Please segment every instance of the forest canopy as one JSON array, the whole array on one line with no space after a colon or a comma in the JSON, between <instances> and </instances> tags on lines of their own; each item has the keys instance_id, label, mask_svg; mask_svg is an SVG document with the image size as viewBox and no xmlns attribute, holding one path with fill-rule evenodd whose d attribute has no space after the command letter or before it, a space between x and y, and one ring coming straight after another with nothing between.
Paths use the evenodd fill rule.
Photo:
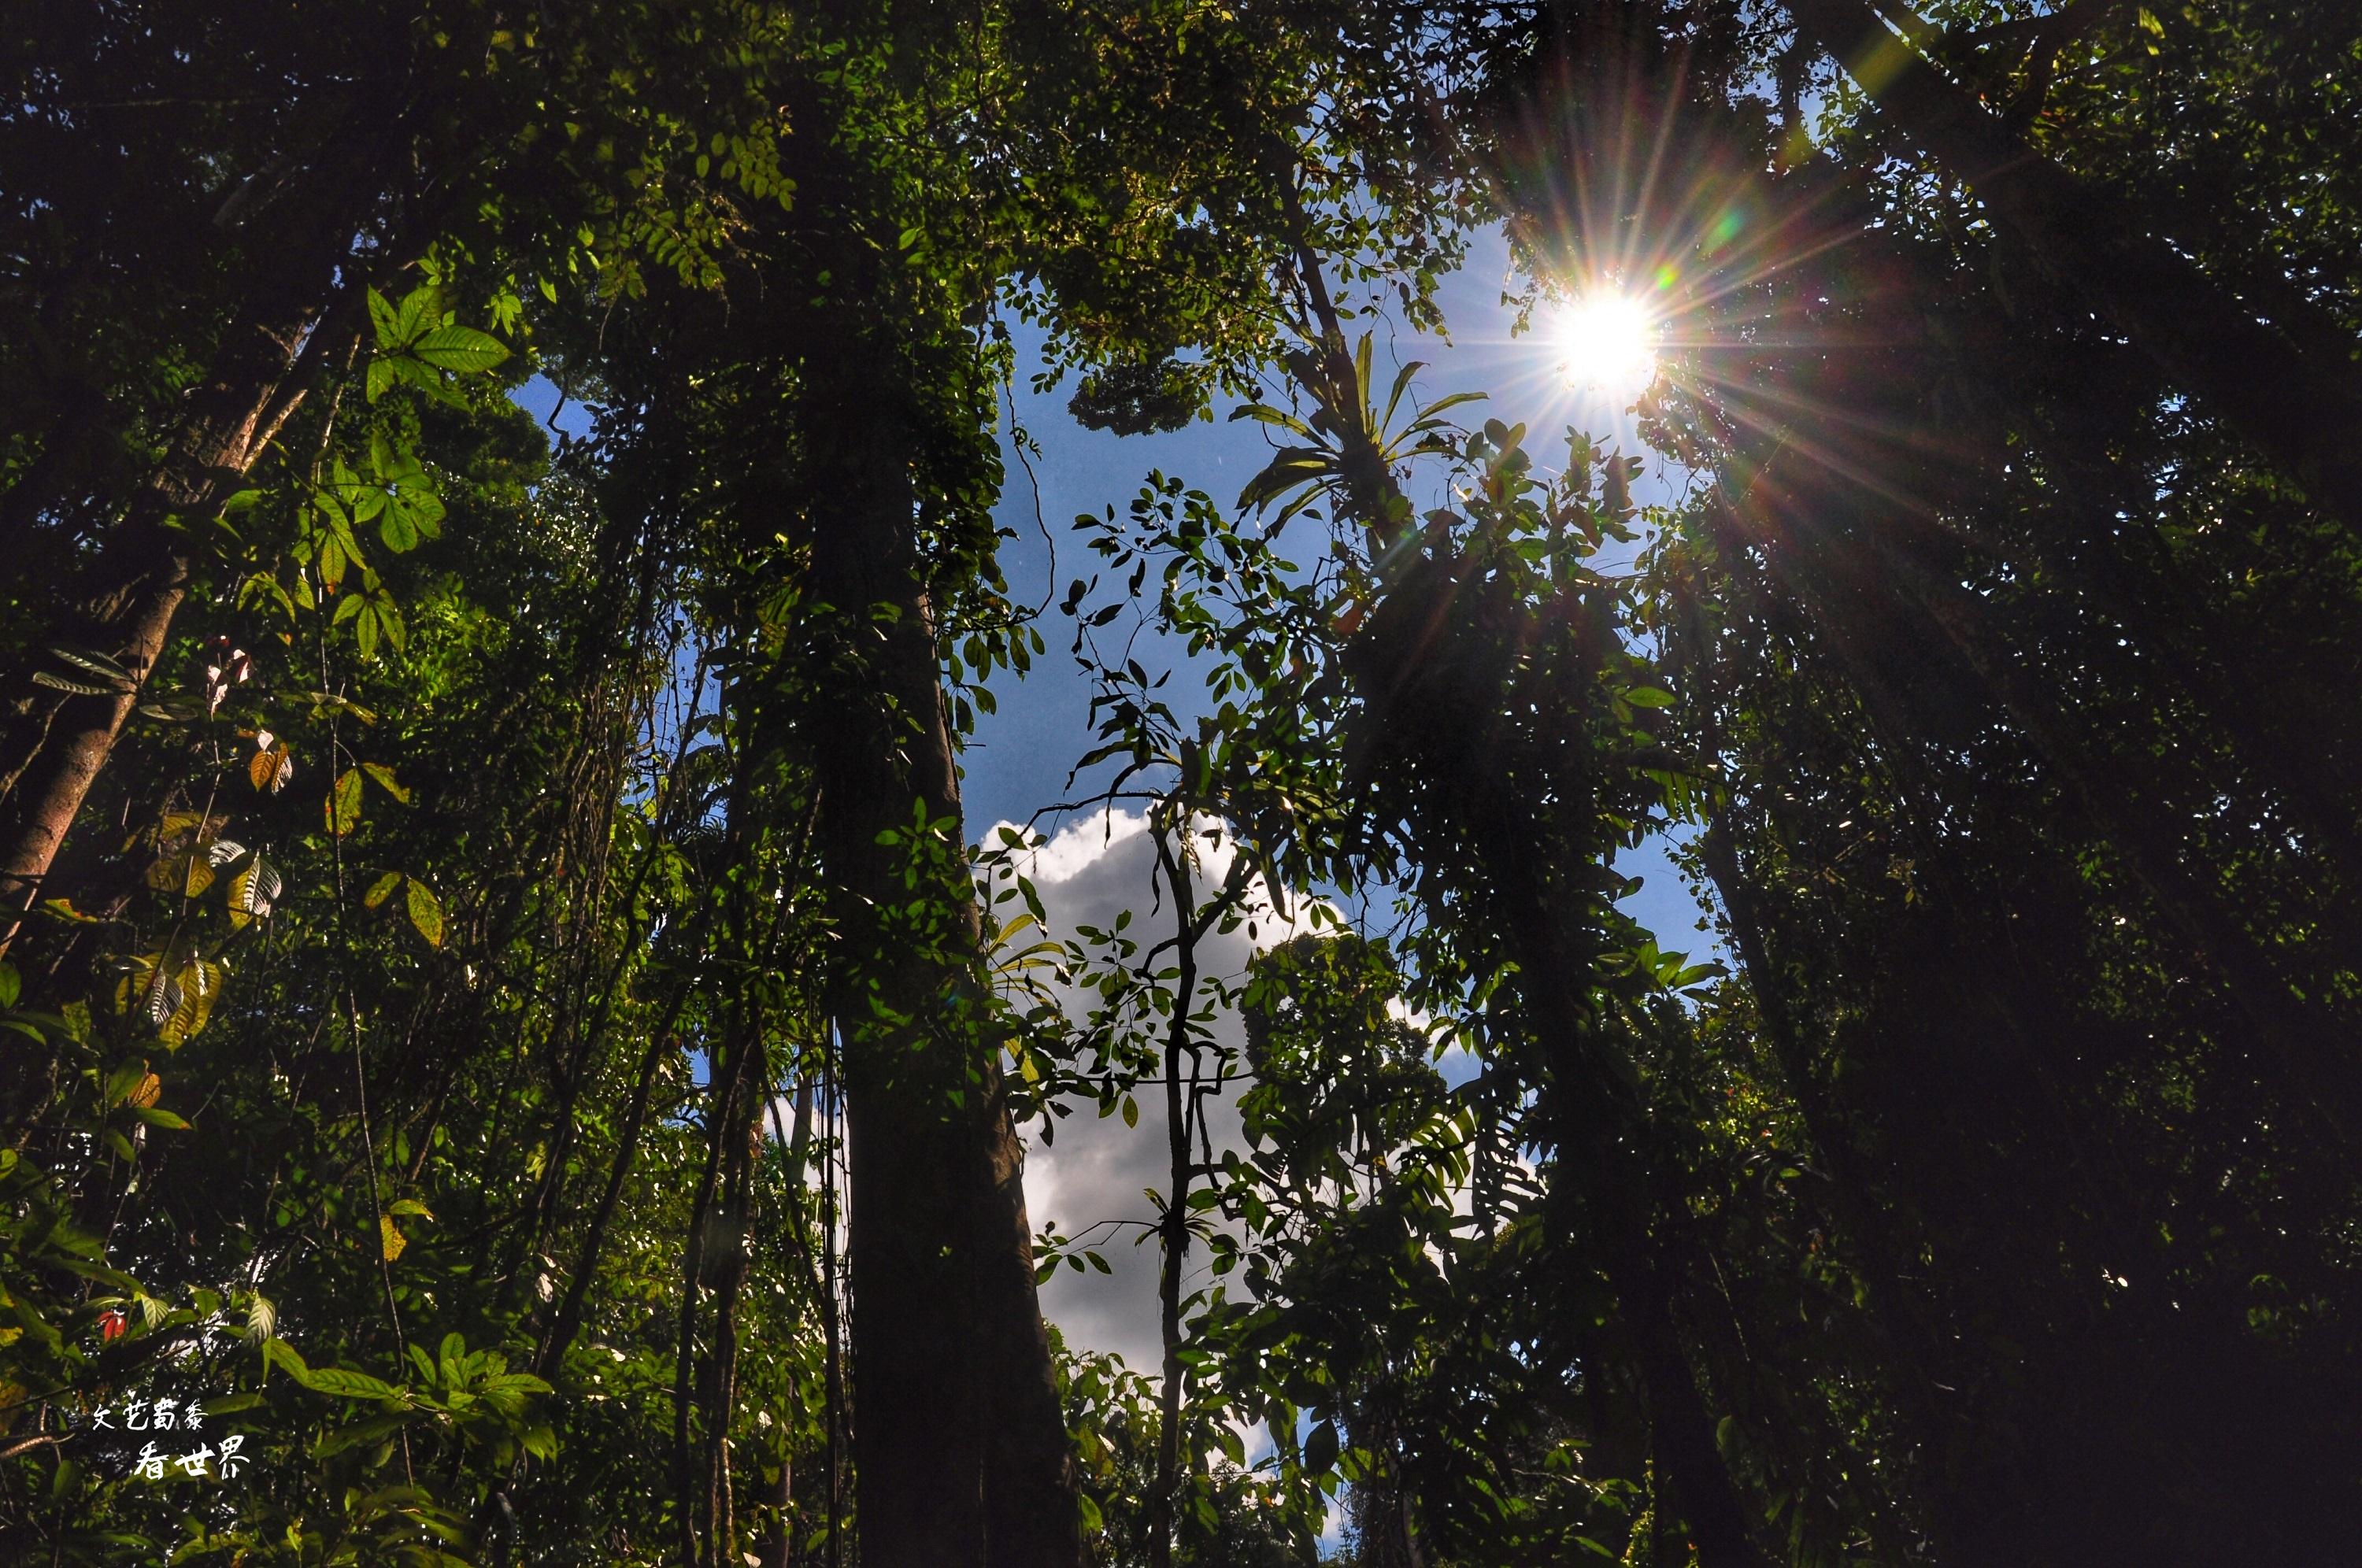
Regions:
<instances>
[{"instance_id":1,"label":"forest canopy","mask_svg":"<svg viewBox=\"0 0 2362 1568\"><path fill-rule=\"evenodd\" d=\"M13 7L0 37L0 1561L35 1564L1165 1568L2341 1563L2362 1507L2362 12L2346 0L975 0L89 1ZM996 713L1074 712L1031 823L974 821L961 786ZM1135 1221L1029 1208L1027 1169L1088 1137L1157 1173ZM1154 1275L1142 1365L1044 1320L1048 1281L1128 1267ZM1128 838L1142 882L1109 921L1069 920L1043 899L1060 830ZM1097 486L1044 581L1020 515L1043 458L1093 431ZM1544 377L1452 390L1414 355L1508 322ZM1199 426L1252 439L1253 472L1173 471L1129 454ZM1650 928L1631 866L1668 856L1696 899L1699 931Z\"/></svg>"}]
</instances>

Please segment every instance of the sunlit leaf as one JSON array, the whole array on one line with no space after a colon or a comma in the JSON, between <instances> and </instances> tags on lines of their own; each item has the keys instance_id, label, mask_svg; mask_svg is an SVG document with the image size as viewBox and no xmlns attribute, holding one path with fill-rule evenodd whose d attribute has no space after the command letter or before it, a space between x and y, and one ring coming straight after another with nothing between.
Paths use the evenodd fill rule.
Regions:
<instances>
[{"instance_id":1,"label":"sunlit leaf","mask_svg":"<svg viewBox=\"0 0 2362 1568\"><path fill-rule=\"evenodd\" d=\"M509 349L490 335L464 326L447 325L433 328L408 344L409 351L422 362L447 371L466 373L486 372L509 358Z\"/></svg>"},{"instance_id":2,"label":"sunlit leaf","mask_svg":"<svg viewBox=\"0 0 2362 1568\"><path fill-rule=\"evenodd\" d=\"M406 880L406 903L409 918L419 933L430 945L440 946L444 933L444 916L441 905L433 893L423 882L413 878Z\"/></svg>"},{"instance_id":3,"label":"sunlit leaf","mask_svg":"<svg viewBox=\"0 0 2362 1568\"><path fill-rule=\"evenodd\" d=\"M399 783L392 770L383 765L376 763L363 763L362 767L365 773L398 801L406 805L412 802L412 791Z\"/></svg>"},{"instance_id":4,"label":"sunlit leaf","mask_svg":"<svg viewBox=\"0 0 2362 1568\"><path fill-rule=\"evenodd\" d=\"M338 836L348 834L360 821L363 776L358 767L348 767L336 780L325 802L326 823L330 831Z\"/></svg>"}]
</instances>

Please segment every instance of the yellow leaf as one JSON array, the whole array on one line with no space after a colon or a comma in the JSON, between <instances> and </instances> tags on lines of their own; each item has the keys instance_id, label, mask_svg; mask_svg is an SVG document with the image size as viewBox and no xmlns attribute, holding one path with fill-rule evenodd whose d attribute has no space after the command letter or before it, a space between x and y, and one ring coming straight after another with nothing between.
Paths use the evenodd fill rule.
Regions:
<instances>
[{"instance_id":1,"label":"yellow leaf","mask_svg":"<svg viewBox=\"0 0 2362 1568\"><path fill-rule=\"evenodd\" d=\"M401 803L409 804L413 798L410 790L399 782L390 768L377 763L366 763L361 766L365 773Z\"/></svg>"},{"instance_id":2,"label":"yellow leaf","mask_svg":"<svg viewBox=\"0 0 2362 1568\"><path fill-rule=\"evenodd\" d=\"M176 1049L204 1028L220 988L221 966L200 958L191 960L173 978L171 1011L158 1025L159 1042L170 1049Z\"/></svg>"},{"instance_id":3,"label":"yellow leaf","mask_svg":"<svg viewBox=\"0 0 2362 1568\"><path fill-rule=\"evenodd\" d=\"M407 1244L407 1240L390 1216L380 1216L381 1242L383 1259L388 1262L397 1261Z\"/></svg>"},{"instance_id":4,"label":"yellow leaf","mask_svg":"<svg viewBox=\"0 0 2362 1568\"><path fill-rule=\"evenodd\" d=\"M157 1103L160 1091L161 1081L160 1076L151 1071L146 1074L127 1098L127 1103L134 1107L144 1108L153 1107Z\"/></svg>"},{"instance_id":5,"label":"yellow leaf","mask_svg":"<svg viewBox=\"0 0 2362 1568\"><path fill-rule=\"evenodd\" d=\"M325 806L326 823L331 832L340 837L351 832L360 820L363 774L357 768L348 768L336 779Z\"/></svg>"},{"instance_id":6,"label":"yellow leaf","mask_svg":"<svg viewBox=\"0 0 2362 1568\"><path fill-rule=\"evenodd\" d=\"M241 929L254 919L268 915L280 891L282 879L259 852L248 858L243 868L233 875L226 889L226 902L233 929Z\"/></svg>"}]
</instances>

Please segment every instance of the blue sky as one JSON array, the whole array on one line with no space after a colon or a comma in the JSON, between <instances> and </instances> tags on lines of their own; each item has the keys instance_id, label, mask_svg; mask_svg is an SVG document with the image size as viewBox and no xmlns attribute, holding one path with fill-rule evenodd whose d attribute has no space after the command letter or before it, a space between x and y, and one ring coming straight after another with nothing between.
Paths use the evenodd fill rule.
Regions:
<instances>
[{"instance_id":1,"label":"blue sky","mask_svg":"<svg viewBox=\"0 0 2362 1568\"><path fill-rule=\"evenodd\" d=\"M1071 383L1040 395L1028 391L1028 365L1022 359L1010 398L1016 420L1042 447L1028 468L1003 432L1009 479L997 520L1017 536L1003 543L1000 559L1015 601L1034 605L1057 597L1071 578L1090 575L1091 558L1070 527L1076 513L1126 505L1153 469L1174 475L1227 504L1268 458L1267 428L1252 421L1198 423L1174 433L1122 437L1079 426L1065 410ZM1448 342L1377 325L1378 381L1383 386L1403 361L1425 360L1417 392L1424 402L1462 392L1486 392L1488 402L1452 411L1470 423L1491 417L1529 424L1536 460L1547 463L1560 433L1570 423L1630 452L1641 452L1628 418L1607 399L1567 388L1540 335L1510 337L1514 312L1501 304L1510 276L1507 248L1496 234L1480 237L1467 267L1446 282L1440 298L1452 338ZM1065 653L1072 625L1052 612L1041 624L1049 651L1025 681L996 681L997 714L982 715L966 759L966 812L971 837L1001 821L1021 823L1064 796L1068 767L1089 745L1090 682ZM1669 948L1702 953L1713 944L1695 929L1699 911L1661 846L1650 845L1618 862L1644 886L1625 906ZM1679 476L1652 471L1635 489L1639 500L1661 499Z\"/></svg>"}]
</instances>

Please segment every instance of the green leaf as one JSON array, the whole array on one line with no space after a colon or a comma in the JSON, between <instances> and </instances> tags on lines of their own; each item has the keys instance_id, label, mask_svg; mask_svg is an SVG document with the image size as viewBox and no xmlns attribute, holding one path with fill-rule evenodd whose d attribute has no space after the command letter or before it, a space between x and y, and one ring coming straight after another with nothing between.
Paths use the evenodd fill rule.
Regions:
<instances>
[{"instance_id":1,"label":"green leaf","mask_svg":"<svg viewBox=\"0 0 2362 1568\"><path fill-rule=\"evenodd\" d=\"M546 1394L552 1392L552 1385L535 1375L523 1373L502 1373L486 1379L477 1387L478 1394L488 1397L503 1393Z\"/></svg>"},{"instance_id":2,"label":"green leaf","mask_svg":"<svg viewBox=\"0 0 2362 1568\"><path fill-rule=\"evenodd\" d=\"M420 934L431 945L441 946L444 932L444 914L438 900L425 884L414 878L406 879L406 904L410 920Z\"/></svg>"},{"instance_id":3,"label":"green leaf","mask_svg":"<svg viewBox=\"0 0 2362 1568\"><path fill-rule=\"evenodd\" d=\"M1308 439L1312 437L1312 431L1303 421L1285 411L1263 403L1246 403L1233 410L1229 417L1233 421L1242 418L1252 419L1284 429Z\"/></svg>"},{"instance_id":4,"label":"green leaf","mask_svg":"<svg viewBox=\"0 0 2362 1568\"><path fill-rule=\"evenodd\" d=\"M348 713L366 724L375 724L378 716L374 712L340 695L318 691L311 691L301 694L313 704L311 717L320 719L331 713Z\"/></svg>"},{"instance_id":5,"label":"green leaf","mask_svg":"<svg viewBox=\"0 0 2362 1568\"><path fill-rule=\"evenodd\" d=\"M1257 509L1296 487L1319 480L1337 471L1334 457L1324 451L1305 447L1281 449L1242 490L1236 504L1242 509Z\"/></svg>"},{"instance_id":6,"label":"green leaf","mask_svg":"<svg viewBox=\"0 0 2362 1568\"><path fill-rule=\"evenodd\" d=\"M370 1375L341 1368L307 1369L298 1375L298 1381L315 1391L338 1397L404 1401L406 1397L403 1390Z\"/></svg>"},{"instance_id":7,"label":"green leaf","mask_svg":"<svg viewBox=\"0 0 2362 1568\"><path fill-rule=\"evenodd\" d=\"M58 675L49 670L36 670L30 678L34 683L76 695L94 696L116 694L118 689L91 683Z\"/></svg>"},{"instance_id":8,"label":"green leaf","mask_svg":"<svg viewBox=\"0 0 2362 1568\"><path fill-rule=\"evenodd\" d=\"M367 304L377 345L391 348L398 345L395 307L378 290L371 288L367 293Z\"/></svg>"},{"instance_id":9,"label":"green leaf","mask_svg":"<svg viewBox=\"0 0 2362 1568\"><path fill-rule=\"evenodd\" d=\"M306 1382L311 1375L310 1369L299 1353L286 1342L274 1337L263 1341L262 1349L266 1382L270 1365L279 1365L300 1383Z\"/></svg>"},{"instance_id":10,"label":"green leaf","mask_svg":"<svg viewBox=\"0 0 2362 1568\"><path fill-rule=\"evenodd\" d=\"M395 316L392 336L393 346L412 345L433 323L438 312L438 292L432 283L422 285L411 291L401 303Z\"/></svg>"},{"instance_id":11,"label":"green leaf","mask_svg":"<svg viewBox=\"0 0 2362 1568\"><path fill-rule=\"evenodd\" d=\"M403 553L416 547L420 535L409 512L404 506L387 506L380 519L379 535L381 541L394 553Z\"/></svg>"},{"instance_id":12,"label":"green leaf","mask_svg":"<svg viewBox=\"0 0 2362 1568\"><path fill-rule=\"evenodd\" d=\"M453 325L434 327L408 345L410 351L418 360L441 370L459 373L479 373L491 370L509 358L509 350L493 337L473 328Z\"/></svg>"},{"instance_id":13,"label":"green leaf","mask_svg":"<svg viewBox=\"0 0 2362 1568\"><path fill-rule=\"evenodd\" d=\"M1313 1429L1307 1438L1303 1452L1303 1465L1306 1471L1316 1475L1327 1472L1335 1464L1340 1449L1340 1436L1333 1421L1324 1421Z\"/></svg>"},{"instance_id":14,"label":"green leaf","mask_svg":"<svg viewBox=\"0 0 2362 1568\"><path fill-rule=\"evenodd\" d=\"M116 659L92 651L56 646L49 650L52 656L68 664L113 683L120 690L130 690L138 683Z\"/></svg>"},{"instance_id":15,"label":"green leaf","mask_svg":"<svg viewBox=\"0 0 2362 1568\"><path fill-rule=\"evenodd\" d=\"M324 1433L314 1444L312 1452L315 1458L324 1458L383 1439L399 1430L415 1418L408 1411L378 1416Z\"/></svg>"}]
</instances>

